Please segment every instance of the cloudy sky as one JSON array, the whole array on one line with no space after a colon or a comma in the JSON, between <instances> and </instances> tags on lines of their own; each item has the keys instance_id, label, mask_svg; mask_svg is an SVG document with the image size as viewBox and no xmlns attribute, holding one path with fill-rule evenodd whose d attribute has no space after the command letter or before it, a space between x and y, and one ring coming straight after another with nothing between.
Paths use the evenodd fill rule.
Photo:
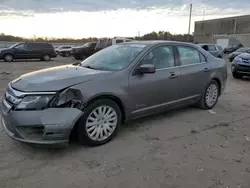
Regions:
<instances>
[{"instance_id":1,"label":"cloudy sky","mask_svg":"<svg viewBox=\"0 0 250 188\"><path fill-rule=\"evenodd\" d=\"M193 2L192 32L194 25L194 21L246 14L249 14L250 10L249 0L159 0L0 0L0 33L10 34L27 37L39 36L46 37L70 37L74 38L93 37L136 36L140 30L140 35L154 31L158 31L163 30L182 34L188 32L188 26L189 4Z\"/></svg>"}]
</instances>

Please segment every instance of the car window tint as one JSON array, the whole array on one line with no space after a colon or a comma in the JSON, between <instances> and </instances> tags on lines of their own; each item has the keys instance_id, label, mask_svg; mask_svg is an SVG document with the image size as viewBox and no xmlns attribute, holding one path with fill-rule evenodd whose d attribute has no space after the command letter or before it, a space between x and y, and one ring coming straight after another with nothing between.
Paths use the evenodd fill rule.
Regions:
<instances>
[{"instance_id":1,"label":"car window tint","mask_svg":"<svg viewBox=\"0 0 250 188\"><path fill-rule=\"evenodd\" d=\"M201 53L197 50L193 48L189 47L179 46L178 48L177 46L179 53L180 57L181 65L185 65L196 64L201 63L200 54Z\"/></svg>"},{"instance_id":2,"label":"car window tint","mask_svg":"<svg viewBox=\"0 0 250 188\"><path fill-rule=\"evenodd\" d=\"M119 43L123 43L123 40L116 40L117 45Z\"/></svg>"},{"instance_id":3,"label":"car window tint","mask_svg":"<svg viewBox=\"0 0 250 188\"><path fill-rule=\"evenodd\" d=\"M213 45L208 45L208 51L216 51L216 47Z\"/></svg>"},{"instance_id":4,"label":"car window tint","mask_svg":"<svg viewBox=\"0 0 250 188\"><path fill-rule=\"evenodd\" d=\"M224 49L220 46L218 46L216 47L220 50L222 50Z\"/></svg>"},{"instance_id":5,"label":"car window tint","mask_svg":"<svg viewBox=\"0 0 250 188\"><path fill-rule=\"evenodd\" d=\"M26 49L26 45L24 44L19 44L21 45L17 45L15 48L19 50L23 50Z\"/></svg>"},{"instance_id":6,"label":"car window tint","mask_svg":"<svg viewBox=\"0 0 250 188\"><path fill-rule=\"evenodd\" d=\"M144 62L141 64L151 64L155 65L156 69L161 69L165 68L174 67L174 58L173 47L171 46L160 46L162 47L157 47L155 48L150 52L148 54L143 60L142 62Z\"/></svg>"},{"instance_id":7,"label":"car window tint","mask_svg":"<svg viewBox=\"0 0 250 188\"><path fill-rule=\"evenodd\" d=\"M92 43L90 46L90 48L94 48L96 45L96 43Z\"/></svg>"}]
</instances>

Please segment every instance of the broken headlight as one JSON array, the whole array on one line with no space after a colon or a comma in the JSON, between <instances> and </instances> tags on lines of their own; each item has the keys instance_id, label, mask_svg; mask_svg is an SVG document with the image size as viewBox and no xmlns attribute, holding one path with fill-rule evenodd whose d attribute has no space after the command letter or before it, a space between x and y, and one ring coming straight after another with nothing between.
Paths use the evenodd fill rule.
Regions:
<instances>
[{"instance_id":1,"label":"broken headlight","mask_svg":"<svg viewBox=\"0 0 250 188\"><path fill-rule=\"evenodd\" d=\"M21 102L17 105L16 110L42 110L48 107L49 101L52 99L53 95L44 95L38 96L34 95L30 95L23 98Z\"/></svg>"},{"instance_id":2,"label":"broken headlight","mask_svg":"<svg viewBox=\"0 0 250 188\"><path fill-rule=\"evenodd\" d=\"M55 100L54 105L56 107L61 107L76 108L81 109L82 107L83 101L80 90L74 89L68 89L63 92L59 94L58 98Z\"/></svg>"}]
</instances>

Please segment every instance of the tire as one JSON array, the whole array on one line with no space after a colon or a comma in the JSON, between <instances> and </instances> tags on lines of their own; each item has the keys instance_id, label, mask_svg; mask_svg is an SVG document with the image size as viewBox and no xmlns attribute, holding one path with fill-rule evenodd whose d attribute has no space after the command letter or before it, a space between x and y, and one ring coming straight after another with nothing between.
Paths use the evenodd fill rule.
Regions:
<instances>
[{"instance_id":1,"label":"tire","mask_svg":"<svg viewBox=\"0 0 250 188\"><path fill-rule=\"evenodd\" d=\"M92 103L87 106L84 110L84 114L79 120L77 124L77 132L79 141L84 144L91 146L95 146L102 145L108 142L113 138L115 137L120 127L122 120L122 116L120 108L117 104L117 103L112 100L108 99L98 99ZM107 120L102 114L103 114L111 117L107 117ZM101 114L100 118L97 114ZM101 111L98 110L101 109Z\"/></svg>"},{"instance_id":2,"label":"tire","mask_svg":"<svg viewBox=\"0 0 250 188\"><path fill-rule=\"evenodd\" d=\"M9 54L5 54L7 55L4 55L3 59L4 57L4 61L8 62L12 62L14 58L13 55Z\"/></svg>"},{"instance_id":3,"label":"tire","mask_svg":"<svg viewBox=\"0 0 250 188\"><path fill-rule=\"evenodd\" d=\"M217 103L219 96L219 90L220 90L218 82L214 80L211 80L209 84L207 86L203 93L201 98L199 102L199 106L200 108L208 110L213 108ZM209 94L209 89L212 93ZM209 103L209 99L210 97L210 102ZM215 90L214 91L214 92L211 91ZM211 96L212 94L213 96ZM211 98L212 97L212 100Z\"/></svg>"},{"instance_id":4,"label":"tire","mask_svg":"<svg viewBox=\"0 0 250 188\"><path fill-rule=\"evenodd\" d=\"M243 77L243 75L236 73L238 72L233 72L232 74L235 79L242 79Z\"/></svg>"},{"instance_id":5,"label":"tire","mask_svg":"<svg viewBox=\"0 0 250 188\"><path fill-rule=\"evenodd\" d=\"M70 55L70 53L69 52L65 52L64 55L64 57L69 57Z\"/></svg>"},{"instance_id":6,"label":"tire","mask_svg":"<svg viewBox=\"0 0 250 188\"><path fill-rule=\"evenodd\" d=\"M50 61L50 59L51 59L49 54L43 54L42 59L44 61Z\"/></svg>"}]
</instances>

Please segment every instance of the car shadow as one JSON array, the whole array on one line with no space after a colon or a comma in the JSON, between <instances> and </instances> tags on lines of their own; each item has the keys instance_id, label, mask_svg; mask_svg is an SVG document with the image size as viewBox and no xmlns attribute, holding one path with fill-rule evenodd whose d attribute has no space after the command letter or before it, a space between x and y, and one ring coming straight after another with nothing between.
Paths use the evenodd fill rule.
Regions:
<instances>
[{"instance_id":1,"label":"car shadow","mask_svg":"<svg viewBox=\"0 0 250 188\"><path fill-rule=\"evenodd\" d=\"M139 131L139 129L144 128L148 130L152 126L157 126L157 123L153 123L162 119L170 118L186 113L187 109L189 111L199 111L199 108L198 108L191 106L189 107L184 107L169 111L167 111L142 118L140 118L136 120L129 121L129 122L122 125L118 135L116 136L119 137L125 137L131 133L132 132ZM20 147L30 153L39 153L45 156L53 154L53 156L59 156L67 154L67 153L80 151L84 149L90 149L95 148L100 146L93 147L81 144L76 138L75 136L71 137L71 138L68 146L52 146L44 145L30 144L20 143L19 146ZM113 142L117 141L115 137L112 142Z\"/></svg>"}]
</instances>

